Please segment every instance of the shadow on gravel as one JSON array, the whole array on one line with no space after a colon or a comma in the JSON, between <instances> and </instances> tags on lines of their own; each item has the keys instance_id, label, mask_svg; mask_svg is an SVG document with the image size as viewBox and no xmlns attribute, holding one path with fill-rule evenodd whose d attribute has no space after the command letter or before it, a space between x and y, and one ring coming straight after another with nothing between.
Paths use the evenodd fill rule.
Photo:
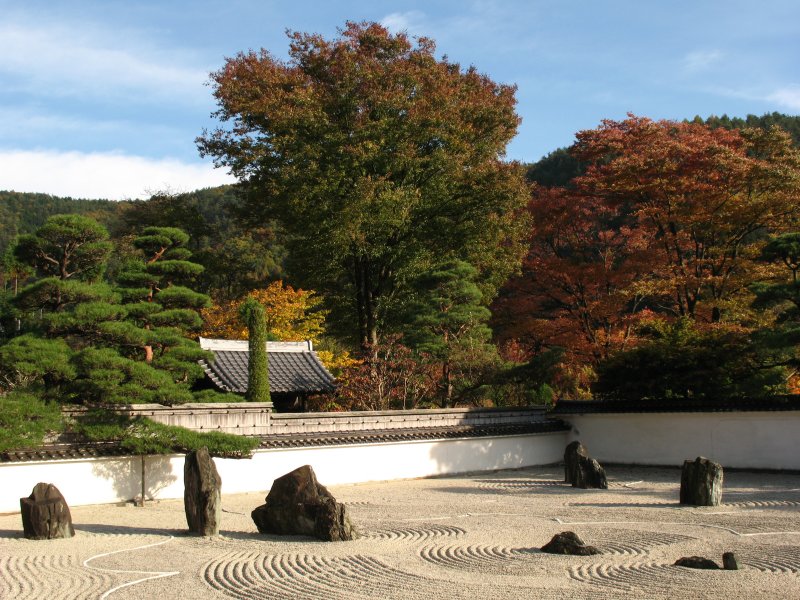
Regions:
<instances>
[{"instance_id":1,"label":"shadow on gravel","mask_svg":"<svg viewBox=\"0 0 800 600\"><path fill-rule=\"evenodd\" d=\"M83 532L98 534L113 535L156 535L165 536L188 535L188 529L170 529L115 525L97 524L73 523L76 533Z\"/></svg>"},{"instance_id":2,"label":"shadow on gravel","mask_svg":"<svg viewBox=\"0 0 800 600\"><path fill-rule=\"evenodd\" d=\"M14 539L15 538L24 538L24 534L21 528L18 530L6 530L0 529L0 538Z\"/></svg>"}]
</instances>

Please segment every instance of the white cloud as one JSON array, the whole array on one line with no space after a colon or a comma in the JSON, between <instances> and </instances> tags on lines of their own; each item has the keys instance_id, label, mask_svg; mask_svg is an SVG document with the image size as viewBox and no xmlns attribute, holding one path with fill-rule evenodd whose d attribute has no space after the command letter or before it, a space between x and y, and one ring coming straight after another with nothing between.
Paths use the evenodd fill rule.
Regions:
<instances>
[{"instance_id":1,"label":"white cloud","mask_svg":"<svg viewBox=\"0 0 800 600\"><path fill-rule=\"evenodd\" d=\"M136 40L135 36L118 34L111 38L107 32L92 29L90 25L46 24L29 25L25 23L7 21L0 24L0 72L16 78L5 82L6 87L49 96L70 95L112 97L124 97L128 101L156 98L207 99L208 93L203 84L208 78L208 70L187 64L186 58L164 49Z\"/></svg>"},{"instance_id":2,"label":"white cloud","mask_svg":"<svg viewBox=\"0 0 800 600\"><path fill-rule=\"evenodd\" d=\"M149 197L154 191L165 190L180 192L235 182L233 177L207 163L188 163L173 159L152 159L116 153L85 153L75 152L0 150L0 190L11 190L19 192L37 192L79 198L131 199Z\"/></svg>"},{"instance_id":3,"label":"white cloud","mask_svg":"<svg viewBox=\"0 0 800 600\"><path fill-rule=\"evenodd\" d=\"M722 59L724 55L718 50L708 50L704 51L697 51L691 52L684 57L684 66L687 71L702 71L707 69Z\"/></svg>"},{"instance_id":4,"label":"white cloud","mask_svg":"<svg viewBox=\"0 0 800 600\"><path fill-rule=\"evenodd\" d=\"M414 10L405 12L395 12L388 15L381 19L381 24L394 33L407 32L412 35L416 34L419 35L421 30L425 29L424 23L425 21L425 14L420 11Z\"/></svg>"},{"instance_id":5,"label":"white cloud","mask_svg":"<svg viewBox=\"0 0 800 600\"><path fill-rule=\"evenodd\" d=\"M800 110L800 85L792 85L778 89L768 96L767 95L767 100L775 102L780 105L796 111Z\"/></svg>"}]
</instances>

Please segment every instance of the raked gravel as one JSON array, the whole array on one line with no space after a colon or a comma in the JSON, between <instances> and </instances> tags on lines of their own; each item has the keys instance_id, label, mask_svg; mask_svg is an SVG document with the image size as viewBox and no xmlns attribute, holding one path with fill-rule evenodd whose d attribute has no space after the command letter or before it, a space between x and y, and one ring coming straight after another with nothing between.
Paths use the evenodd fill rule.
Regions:
<instances>
[{"instance_id":1,"label":"raked gravel","mask_svg":"<svg viewBox=\"0 0 800 600\"><path fill-rule=\"evenodd\" d=\"M353 542L325 543L306 538L259 535L249 513L264 500L265 493L224 495L221 535L209 539L187 535L182 501L149 502L143 509L129 504L71 507L76 536L67 540L33 541L24 539L19 514L0 516L0 598L50 600L94 598L133 599L355 599L390 598L439 599L702 598L800 598L800 474L726 472L722 506L697 508L678 505L679 469L608 467L609 490L578 490L562 483L563 471L557 466L445 477L330 487L336 498L346 504L363 537ZM570 529L603 551L601 555L581 557L547 555L538 551L555 533ZM743 568L738 571L702 571L672 566L682 556L701 555L722 563L722 553L735 551Z\"/></svg>"}]
</instances>

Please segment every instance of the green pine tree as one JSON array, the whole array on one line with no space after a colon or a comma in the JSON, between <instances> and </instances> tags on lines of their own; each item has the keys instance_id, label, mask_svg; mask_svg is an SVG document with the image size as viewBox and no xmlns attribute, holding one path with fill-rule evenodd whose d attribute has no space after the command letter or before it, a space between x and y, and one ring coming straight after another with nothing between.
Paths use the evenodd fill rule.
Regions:
<instances>
[{"instance_id":1,"label":"green pine tree","mask_svg":"<svg viewBox=\"0 0 800 600\"><path fill-rule=\"evenodd\" d=\"M72 428L93 440L117 440L132 451L144 453L186 450L204 445L236 454L253 447L254 441L233 436L217 436L212 440L180 428L163 426L144 419L128 419L106 409L107 404L159 403L176 404L194 400L190 386L203 374L196 360L207 356L189 336L201 324L195 308L208 304L208 297L171 283L180 277L198 272L198 266L186 262L187 254L178 250L186 237L176 230L146 233L145 241L137 241L144 254L131 270L145 278L144 298L125 303L123 297L137 296L130 288L116 289L99 280L111 249L104 229L88 218L72 215L51 217L37 232L20 240L15 255L35 268L40 278L21 290L12 302L23 318L23 333L0 345L0 396L4 404L29 392L41 405L41 419L50 414L51 404L70 403L84 404L92 409ZM28 439L23 419L14 419L12 441ZM170 242L155 258L148 250L159 233ZM152 357L142 350L150 347Z\"/></svg>"},{"instance_id":2,"label":"green pine tree","mask_svg":"<svg viewBox=\"0 0 800 600\"><path fill-rule=\"evenodd\" d=\"M499 360L496 348L491 342L491 331L487 324L490 317L490 311L483 304L483 296L477 284L478 271L471 264L458 260L445 263L416 279L417 301L412 304L406 336L412 347L438 364L440 372L439 399L443 407L452 406L454 401L479 389L488 371L496 367Z\"/></svg>"}]
</instances>

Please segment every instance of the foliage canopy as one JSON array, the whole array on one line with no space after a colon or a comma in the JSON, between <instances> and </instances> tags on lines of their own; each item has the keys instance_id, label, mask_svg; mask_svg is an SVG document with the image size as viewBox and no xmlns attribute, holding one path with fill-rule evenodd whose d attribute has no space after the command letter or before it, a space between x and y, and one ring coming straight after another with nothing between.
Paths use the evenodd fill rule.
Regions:
<instances>
[{"instance_id":1,"label":"foliage canopy","mask_svg":"<svg viewBox=\"0 0 800 600\"><path fill-rule=\"evenodd\" d=\"M502 161L506 145L516 132L519 120L514 110L514 87L494 83L476 70L435 58L433 41L420 37L414 46L405 33L393 35L376 23L348 23L337 39L327 40L318 35L290 33L289 62L278 60L265 51L238 54L212 75L219 119L229 125L197 138L201 154L213 156L218 165L226 166L246 184L246 209L261 224L277 218L285 229L294 280L321 293L331 307L332 322L363 344L377 344L381 331L393 329L410 292L408 282L418 272L446 257L466 260L479 268L484 295L489 299L519 263L526 220L522 211L527 195L521 166Z\"/></svg>"}]
</instances>

